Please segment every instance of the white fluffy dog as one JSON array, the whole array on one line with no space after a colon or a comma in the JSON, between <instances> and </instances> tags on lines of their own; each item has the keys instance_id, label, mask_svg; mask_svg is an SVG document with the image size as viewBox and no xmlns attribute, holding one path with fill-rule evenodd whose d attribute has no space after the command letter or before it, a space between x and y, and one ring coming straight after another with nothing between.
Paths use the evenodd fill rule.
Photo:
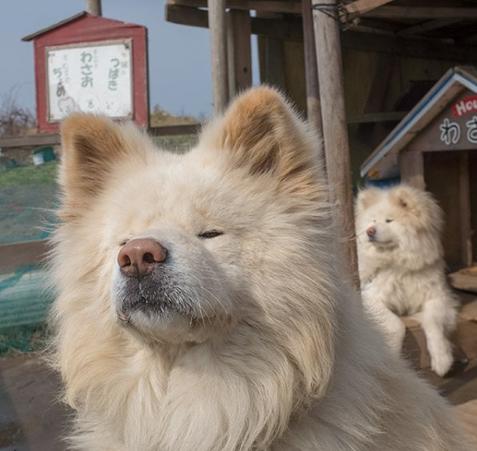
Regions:
<instances>
[{"instance_id":1,"label":"white fluffy dog","mask_svg":"<svg viewBox=\"0 0 477 451\"><path fill-rule=\"evenodd\" d=\"M62 124L63 154L60 179L64 194L52 265L53 276L58 294L53 311L56 331L54 362L63 377L66 401L77 413L70 444L74 449L92 451L469 451L445 401L390 352L379 333L364 315L358 297L343 280L340 260L336 254L325 187L314 154L313 138L280 94L270 88L260 88L244 93L201 136L198 146L183 156L158 150L146 135L129 125L118 125L105 118L76 114Z\"/></svg>"},{"instance_id":2,"label":"white fluffy dog","mask_svg":"<svg viewBox=\"0 0 477 451\"><path fill-rule=\"evenodd\" d=\"M457 302L446 281L441 235L443 216L441 209L429 193L406 185L401 185L388 189L369 188L360 192L357 199L356 212L356 223L362 296L366 306L376 317L388 336L392 348L399 353L405 333L405 326L398 316L405 315L414 315L420 322L424 331L431 360L431 367L439 375L446 375L453 362L452 347L447 337L455 327Z\"/></svg>"}]
</instances>

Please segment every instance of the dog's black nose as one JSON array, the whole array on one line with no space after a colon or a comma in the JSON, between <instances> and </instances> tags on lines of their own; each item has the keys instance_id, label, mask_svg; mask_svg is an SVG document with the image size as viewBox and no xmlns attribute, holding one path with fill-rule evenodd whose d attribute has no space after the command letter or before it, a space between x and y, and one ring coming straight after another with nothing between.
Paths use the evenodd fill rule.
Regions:
<instances>
[{"instance_id":1,"label":"dog's black nose","mask_svg":"<svg viewBox=\"0 0 477 451\"><path fill-rule=\"evenodd\" d=\"M373 237L376 235L376 228L373 226L371 226L367 228L366 232L368 237L372 238Z\"/></svg>"},{"instance_id":2,"label":"dog's black nose","mask_svg":"<svg viewBox=\"0 0 477 451\"><path fill-rule=\"evenodd\" d=\"M135 277L143 276L152 272L156 264L162 263L166 260L168 252L166 248L161 245L158 241L150 238L146 238L142 239L133 239L123 246L118 255L117 261L123 274L130 277Z\"/></svg>"}]
</instances>

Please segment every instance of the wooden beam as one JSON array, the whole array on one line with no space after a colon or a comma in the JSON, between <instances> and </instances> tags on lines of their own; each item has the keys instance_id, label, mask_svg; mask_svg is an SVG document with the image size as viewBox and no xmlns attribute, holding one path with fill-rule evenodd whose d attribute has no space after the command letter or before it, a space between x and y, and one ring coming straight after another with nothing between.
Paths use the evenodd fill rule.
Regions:
<instances>
[{"instance_id":1,"label":"wooden beam","mask_svg":"<svg viewBox=\"0 0 477 451\"><path fill-rule=\"evenodd\" d=\"M343 48L365 51L374 51L380 53L391 53L397 55L425 59L453 61L460 63L471 63L477 61L477 49L475 45L456 45L434 39L412 38L402 36L382 35L378 38L373 33L354 31L344 31L341 36ZM303 37L302 25L300 19L281 19L273 18L251 17L251 33L266 36L276 39L295 40L302 41ZM204 27L208 26L207 11L181 6L169 5L166 10L166 19L171 22L180 24Z\"/></svg>"},{"instance_id":2,"label":"wooden beam","mask_svg":"<svg viewBox=\"0 0 477 451\"><path fill-rule=\"evenodd\" d=\"M357 0L344 6L344 10L345 9L347 13L354 16L364 14L374 9L389 3L394 0Z\"/></svg>"},{"instance_id":3,"label":"wooden beam","mask_svg":"<svg viewBox=\"0 0 477 451\"><path fill-rule=\"evenodd\" d=\"M468 267L472 265L473 261L472 242L471 209L469 171L469 155L467 151L461 151L459 154L459 200L460 223L461 249L461 253L462 263L464 267Z\"/></svg>"},{"instance_id":4,"label":"wooden beam","mask_svg":"<svg viewBox=\"0 0 477 451\"><path fill-rule=\"evenodd\" d=\"M406 116L407 112L401 112L378 112L366 113L349 117L347 122L350 124L370 124L388 122L397 122Z\"/></svg>"},{"instance_id":5,"label":"wooden beam","mask_svg":"<svg viewBox=\"0 0 477 451\"><path fill-rule=\"evenodd\" d=\"M4 148L39 147L51 145L61 145L60 134L35 134L31 135L8 137L0 137L0 148ZM186 124L168 125L148 128L148 133L152 136L167 136L197 134L203 125L199 123L192 123L190 124Z\"/></svg>"},{"instance_id":6,"label":"wooden beam","mask_svg":"<svg viewBox=\"0 0 477 451\"><path fill-rule=\"evenodd\" d=\"M436 19L455 20L471 20L477 18L477 7L429 7L407 6L384 6L372 10L365 14L365 17L370 17L386 19L405 19L428 20Z\"/></svg>"},{"instance_id":7,"label":"wooden beam","mask_svg":"<svg viewBox=\"0 0 477 451\"><path fill-rule=\"evenodd\" d=\"M335 223L339 232L338 236L343 243L346 268L355 284L359 285L355 235L351 173L348 134L345 107L341 49L339 24L335 18L315 9L313 14L318 73L322 115L324 141L326 160L326 168L330 193L331 204L337 207L333 209ZM312 4L325 4L332 9L337 6L337 0L312 0Z\"/></svg>"},{"instance_id":8,"label":"wooden beam","mask_svg":"<svg viewBox=\"0 0 477 451\"><path fill-rule=\"evenodd\" d=\"M35 135L13 136L5 136L0 138L0 148L32 147L38 147L52 145L56 145L60 144L60 138L59 134L33 134Z\"/></svg>"},{"instance_id":9,"label":"wooden beam","mask_svg":"<svg viewBox=\"0 0 477 451\"><path fill-rule=\"evenodd\" d=\"M269 12L282 13L301 14L301 2L298 0L281 0L283 1L275 0L227 0L225 6L227 8L241 10L248 10L246 11L254 10L258 12ZM168 0L168 5L178 5L201 8L207 7L207 0Z\"/></svg>"},{"instance_id":10,"label":"wooden beam","mask_svg":"<svg viewBox=\"0 0 477 451\"><path fill-rule=\"evenodd\" d=\"M208 0L208 18L210 33L211 57L212 78L213 88L213 101L215 114L219 114L224 111L228 103L229 97L228 89L227 60L227 38L226 27L225 4L225 0Z\"/></svg>"},{"instance_id":11,"label":"wooden beam","mask_svg":"<svg viewBox=\"0 0 477 451\"><path fill-rule=\"evenodd\" d=\"M316 53L312 7L311 0L302 0L303 12L303 25L304 47L305 70L307 109L307 119L316 135L316 154L320 161L325 161L322 124L321 108Z\"/></svg>"},{"instance_id":12,"label":"wooden beam","mask_svg":"<svg viewBox=\"0 0 477 451\"><path fill-rule=\"evenodd\" d=\"M152 136L172 136L183 135L196 134L200 131L202 127L202 123L193 123L189 124L185 124L167 125L162 126L152 127L148 129L148 134Z\"/></svg>"},{"instance_id":13,"label":"wooden beam","mask_svg":"<svg viewBox=\"0 0 477 451\"><path fill-rule=\"evenodd\" d=\"M418 151L409 151L402 151L399 157L399 162L401 181L406 183L419 189L425 190L424 167L424 162L423 153Z\"/></svg>"},{"instance_id":14,"label":"wooden beam","mask_svg":"<svg viewBox=\"0 0 477 451\"><path fill-rule=\"evenodd\" d=\"M252 85L252 71L251 48L251 19L248 11L238 10L229 10L227 14L228 24L228 28L227 32L228 38L228 64L229 86L229 93L231 97L248 88Z\"/></svg>"},{"instance_id":15,"label":"wooden beam","mask_svg":"<svg viewBox=\"0 0 477 451\"><path fill-rule=\"evenodd\" d=\"M460 21L457 19L437 19L435 20L431 20L411 26L405 28L397 33L398 36L411 36L417 34L425 33L431 31L451 25Z\"/></svg>"},{"instance_id":16,"label":"wooden beam","mask_svg":"<svg viewBox=\"0 0 477 451\"><path fill-rule=\"evenodd\" d=\"M400 56L414 57L423 59L452 61L466 63L468 64L477 61L477 46L455 45L436 40L415 38L417 39L411 39L403 37L394 37L382 35L378 37L374 34L354 31L347 31L342 34L342 39L343 47L356 50L390 53Z\"/></svg>"},{"instance_id":17,"label":"wooden beam","mask_svg":"<svg viewBox=\"0 0 477 451\"><path fill-rule=\"evenodd\" d=\"M260 81L277 87L282 90L286 91L285 70L285 61L283 41L281 40L266 36L259 36L258 39L259 59L260 73Z\"/></svg>"},{"instance_id":18,"label":"wooden beam","mask_svg":"<svg viewBox=\"0 0 477 451\"><path fill-rule=\"evenodd\" d=\"M281 39L293 41L303 41L303 37L302 24L300 18L289 17L283 18L267 18L260 16L255 17L251 17L251 33L257 35L262 35L277 39ZM184 6L174 5L166 5L166 21L178 24L206 28L208 27L208 15L206 10Z\"/></svg>"}]
</instances>

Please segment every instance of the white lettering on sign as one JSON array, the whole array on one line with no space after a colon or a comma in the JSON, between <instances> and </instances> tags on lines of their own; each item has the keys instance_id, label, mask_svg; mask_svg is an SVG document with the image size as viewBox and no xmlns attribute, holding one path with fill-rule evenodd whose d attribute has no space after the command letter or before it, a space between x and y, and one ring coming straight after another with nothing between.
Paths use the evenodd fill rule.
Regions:
<instances>
[{"instance_id":1,"label":"white lettering on sign","mask_svg":"<svg viewBox=\"0 0 477 451\"><path fill-rule=\"evenodd\" d=\"M118 42L83 46L47 49L48 118L50 122L59 121L73 111L79 111L95 113L101 113L114 118L121 118L132 117L133 109L132 105L131 46L130 42Z\"/></svg>"},{"instance_id":2,"label":"white lettering on sign","mask_svg":"<svg viewBox=\"0 0 477 451\"><path fill-rule=\"evenodd\" d=\"M477 116L473 116L471 120L467 122L466 121L467 131L467 138L469 142L473 143L477 143Z\"/></svg>"},{"instance_id":3,"label":"white lettering on sign","mask_svg":"<svg viewBox=\"0 0 477 451\"><path fill-rule=\"evenodd\" d=\"M447 145L456 144L459 142L461 133L459 124L455 122L451 122L448 118L445 118L439 127L441 132L440 136L440 140Z\"/></svg>"},{"instance_id":4,"label":"white lettering on sign","mask_svg":"<svg viewBox=\"0 0 477 451\"><path fill-rule=\"evenodd\" d=\"M456 103L452 106L452 112L455 117L460 117L466 114L473 112L477 112L477 96L473 95L474 96L468 96L462 99Z\"/></svg>"}]
</instances>

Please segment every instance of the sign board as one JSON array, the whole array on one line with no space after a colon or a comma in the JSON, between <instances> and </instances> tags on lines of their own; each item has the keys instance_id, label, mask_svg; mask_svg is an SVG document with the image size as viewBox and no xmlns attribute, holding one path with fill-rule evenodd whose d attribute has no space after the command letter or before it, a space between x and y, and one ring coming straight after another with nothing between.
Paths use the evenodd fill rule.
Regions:
<instances>
[{"instance_id":1,"label":"sign board","mask_svg":"<svg viewBox=\"0 0 477 451\"><path fill-rule=\"evenodd\" d=\"M430 125L413 140L408 147L409 150L417 150L423 152L458 150L475 150L477 147L477 96L470 91L466 91L453 101L432 121Z\"/></svg>"},{"instance_id":2,"label":"sign board","mask_svg":"<svg viewBox=\"0 0 477 451\"><path fill-rule=\"evenodd\" d=\"M131 44L129 40L112 42L91 43L75 46L53 47L47 48L47 68L48 122L58 122L73 111L79 111L91 113L101 113L113 118L132 118L133 112Z\"/></svg>"}]
</instances>

